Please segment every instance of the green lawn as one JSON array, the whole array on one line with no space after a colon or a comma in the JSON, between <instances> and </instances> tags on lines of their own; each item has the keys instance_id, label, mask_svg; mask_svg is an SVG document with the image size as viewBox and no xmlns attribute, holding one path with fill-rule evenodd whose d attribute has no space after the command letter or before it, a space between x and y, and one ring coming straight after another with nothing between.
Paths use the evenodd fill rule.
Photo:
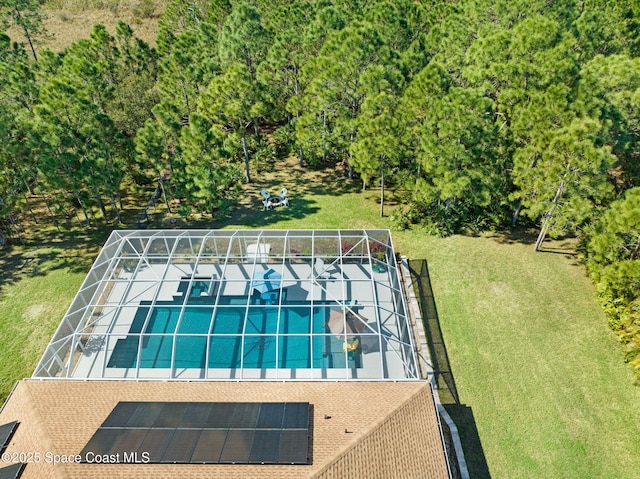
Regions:
<instances>
[{"instance_id":1,"label":"green lawn","mask_svg":"<svg viewBox=\"0 0 640 479\"><path fill-rule=\"evenodd\" d=\"M481 446L467 451L473 477L487 477L484 460L491 478L640 478L640 423L640 388L632 385L632 376L594 298L592 285L572 255L560 254L568 248L558 242L556 252L533 253L531 245L501 236L432 238L413 231L392 233L397 250L411 258L427 258L438 312L461 403L473 414ZM16 379L30 375L41 353L73 297L108 230L85 237L69 235L46 240L47 248L14 248L12 255L0 250L0 377L0 398L4 398ZM309 174L291 166L277 176L271 175L247 189L247 196L229 219L222 221L193 221L198 227L253 228L388 228L388 218L379 218L377 191L364 192L330 173L320 172ZM259 190L266 186L273 194L283 185L290 190L291 208L264 212L259 208ZM461 424L462 432L474 428Z\"/></svg>"},{"instance_id":2,"label":"green lawn","mask_svg":"<svg viewBox=\"0 0 640 479\"><path fill-rule=\"evenodd\" d=\"M427 258L439 317L461 403L472 409L491 478L640 478L640 424L636 419L640 410L640 388L631 385L632 375L623 363L620 348L607 328L604 316L594 299L593 287L572 255L533 252L531 245L510 242L504 238L471 238L423 239L415 234L395 234L401 247L412 256ZM477 451L467 451L470 462L477 461ZM487 477L476 463L477 477Z\"/></svg>"},{"instance_id":3,"label":"green lawn","mask_svg":"<svg viewBox=\"0 0 640 479\"><path fill-rule=\"evenodd\" d=\"M14 251L12 257L0 256L0 262L2 266L0 296L0 401L4 401L16 380L30 376L84 278L87 272L60 262L55 259L62 251L52 248L44 248L28 252Z\"/></svg>"}]
</instances>

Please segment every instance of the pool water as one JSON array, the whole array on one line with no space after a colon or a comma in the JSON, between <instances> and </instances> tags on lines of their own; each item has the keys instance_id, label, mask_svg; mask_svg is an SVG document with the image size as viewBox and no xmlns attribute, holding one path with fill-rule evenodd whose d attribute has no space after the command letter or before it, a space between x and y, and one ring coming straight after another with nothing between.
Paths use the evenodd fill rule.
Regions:
<instances>
[{"instance_id":1,"label":"pool water","mask_svg":"<svg viewBox=\"0 0 640 479\"><path fill-rule=\"evenodd\" d=\"M202 295L207 293L211 285L212 281L194 280L191 287L190 296L194 297L198 297Z\"/></svg>"},{"instance_id":2,"label":"pool water","mask_svg":"<svg viewBox=\"0 0 640 479\"><path fill-rule=\"evenodd\" d=\"M180 321L181 307L168 305L157 305L152 309L147 306L140 306L127 338L119 340L110 358L108 367L136 367L139 358L141 368L170 368L173 354L175 368L238 368L328 368L326 350L328 338L325 328L327 312L326 308L312 308L308 306L288 307L250 306L247 314L246 306L233 306L219 307L215 313L213 307L186 307ZM148 314L149 318L145 327L143 327Z\"/></svg>"}]
</instances>

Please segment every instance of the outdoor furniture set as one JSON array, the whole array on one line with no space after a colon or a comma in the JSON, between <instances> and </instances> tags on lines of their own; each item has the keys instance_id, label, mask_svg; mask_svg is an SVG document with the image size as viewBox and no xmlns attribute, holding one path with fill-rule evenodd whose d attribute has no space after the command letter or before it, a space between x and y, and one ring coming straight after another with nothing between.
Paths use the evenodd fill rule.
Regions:
<instances>
[{"instance_id":1,"label":"outdoor furniture set","mask_svg":"<svg viewBox=\"0 0 640 479\"><path fill-rule=\"evenodd\" d=\"M269 192L264 189L261 191L261 195L263 198L262 203L265 210L266 210L280 206L289 206L289 200L287 196L287 189L283 187L278 196L271 196Z\"/></svg>"}]
</instances>

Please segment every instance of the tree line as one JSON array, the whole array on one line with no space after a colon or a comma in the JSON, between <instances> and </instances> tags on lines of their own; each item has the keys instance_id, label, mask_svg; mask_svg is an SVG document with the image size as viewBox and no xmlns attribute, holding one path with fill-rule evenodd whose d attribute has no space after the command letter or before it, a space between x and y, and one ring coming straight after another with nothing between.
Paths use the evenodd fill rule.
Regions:
<instances>
[{"instance_id":1,"label":"tree line","mask_svg":"<svg viewBox=\"0 0 640 479\"><path fill-rule=\"evenodd\" d=\"M250 182L258 166L292 155L307 167L341 165L365 187L390 185L406 193L405 206L392 211L392 220L398 228L419 227L433 234L522 225L539 227L538 249L546 236L579 235L585 260L597 284L611 323L627 344L629 361L640 370L640 275L638 206L640 111L640 5L633 0L576 2L447 0L414 2L410 0L178 0L171 2L160 20L155 50L136 38L131 28L121 22L113 36L97 24L89 38L75 43L60 54L36 50L41 24L36 0L0 0L3 19L25 31L26 46L0 35L0 218L8 230L35 190L43 197L53 221L68 220L67 210L78 210L88 225L97 213L121 222L123 188L159 183L165 198L179 198L183 215L195 211L218 216L237 200L242 182Z\"/></svg>"}]
</instances>

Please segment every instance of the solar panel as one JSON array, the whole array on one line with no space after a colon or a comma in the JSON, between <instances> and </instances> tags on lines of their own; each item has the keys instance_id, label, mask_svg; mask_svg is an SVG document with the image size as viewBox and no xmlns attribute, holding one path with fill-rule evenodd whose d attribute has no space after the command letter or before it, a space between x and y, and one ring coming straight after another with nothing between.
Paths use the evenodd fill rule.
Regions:
<instances>
[{"instance_id":1,"label":"solar panel","mask_svg":"<svg viewBox=\"0 0 640 479\"><path fill-rule=\"evenodd\" d=\"M148 452L149 461L153 463L160 463L174 434L175 430L171 429L150 429L140 447L139 452Z\"/></svg>"},{"instance_id":2,"label":"solar panel","mask_svg":"<svg viewBox=\"0 0 640 479\"><path fill-rule=\"evenodd\" d=\"M235 407L233 413L229 418L230 428L235 428L239 429L246 428L255 428L258 417L261 407L260 403L235 403Z\"/></svg>"},{"instance_id":3,"label":"solar panel","mask_svg":"<svg viewBox=\"0 0 640 479\"><path fill-rule=\"evenodd\" d=\"M85 459L88 453L94 453L97 455L108 454L112 446L125 431L121 429L106 429L100 428L94 434L80 454Z\"/></svg>"},{"instance_id":4,"label":"solar panel","mask_svg":"<svg viewBox=\"0 0 640 479\"><path fill-rule=\"evenodd\" d=\"M125 453L130 454L137 451L142 451L140 447L150 429L144 428L139 429L122 429L122 434L114 441L107 454L114 454L118 453L122 455Z\"/></svg>"},{"instance_id":5,"label":"solar panel","mask_svg":"<svg viewBox=\"0 0 640 479\"><path fill-rule=\"evenodd\" d=\"M166 450L161 462L166 463L190 463L195 447L198 442L201 432L201 430L186 429L177 429L174 434Z\"/></svg>"},{"instance_id":6,"label":"solar panel","mask_svg":"<svg viewBox=\"0 0 640 479\"><path fill-rule=\"evenodd\" d=\"M184 428L199 428L203 427L209 415L212 408L212 403L189 403L186 408L179 427Z\"/></svg>"},{"instance_id":7,"label":"solar panel","mask_svg":"<svg viewBox=\"0 0 640 479\"><path fill-rule=\"evenodd\" d=\"M191 463L219 463L221 454L228 432L227 430L211 429L209 430L203 430L195 447L191 459Z\"/></svg>"},{"instance_id":8,"label":"solar panel","mask_svg":"<svg viewBox=\"0 0 640 479\"><path fill-rule=\"evenodd\" d=\"M270 463L274 464L279 462L279 452L281 432L283 430L257 430L256 429L248 462L251 463Z\"/></svg>"},{"instance_id":9,"label":"solar panel","mask_svg":"<svg viewBox=\"0 0 640 479\"><path fill-rule=\"evenodd\" d=\"M0 451L4 451L4 450L9 443L14 433L17 428L19 423L16 421L14 421L0 426Z\"/></svg>"},{"instance_id":10,"label":"solar panel","mask_svg":"<svg viewBox=\"0 0 640 479\"><path fill-rule=\"evenodd\" d=\"M284 409L285 403L262 403L260 409L260 413L256 427L257 429L272 428L282 428Z\"/></svg>"},{"instance_id":11,"label":"solar panel","mask_svg":"<svg viewBox=\"0 0 640 479\"><path fill-rule=\"evenodd\" d=\"M260 407L260 403L213 403L209 416L202 426L206 428L254 428L256 423Z\"/></svg>"},{"instance_id":12,"label":"solar panel","mask_svg":"<svg viewBox=\"0 0 640 479\"><path fill-rule=\"evenodd\" d=\"M308 448L308 434L307 430L301 429L283 429L280 440L278 463L281 464L308 464L309 459Z\"/></svg>"},{"instance_id":13,"label":"solar panel","mask_svg":"<svg viewBox=\"0 0 640 479\"><path fill-rule=\"evenodd\" d=\"M166 403L150 402L142 402L136 411L132 415L126 425L128 427L152 427L160 414L165 404Z\"/></svg>"},{"instance_id":14,"label":"solar panel","mask_svg":"<svg viewBox=\"0 0 640 479\"><path fill-rule=\"evenodd\" d=\"M26 466L27 465L22 463L18 463L10 466L6 467L0 469L0 479L18 479L22 474Z\"/></svg>"},{"instance_id":15,"label":"solar panel","mask_svg":"<svg viewBox=\"0 0 640 479\"><path fill-rule=\"evenodd\" d=\"M135 402L119 402L107 418L103 423L101 427L118 427L124 424L127 424L131 417L137 410L141 403Z\"/></svg>"},{"instance_id":16,"label":"solar panel","mask_svg":"<svg viewBox=\"0 0 640 479\"><path fill-rule=\"evenodd\" d=\"M308 403L286 403L285 406L282 427L286 429L308 428L309 424L309 416L310 412Z\"/></svg>"},{"instance_id":17,"label":"solar panel","mask_svg":"<svg viewBox=\"0 0 640 479\"><path fill-rule=\"evenodd\" d=\"M229 419L234 411L235 409L235 403L213 403L210 413L203 427L208 428L228 428L230 423Z\"/></svg>"},{"instance_id":18,"label":"solar panel","mask_svg":"<svg viewBox=\"0 0 640 479\"><path fill-rule=\"evenodd\" d=\"M233 429L228 432L227 438L220 456L220 463L241 463L246 464L248 462L253 440L255 430L233 430Z\"/></svg>"},{"instance_id":19,"label":"solar panel","mask_svg":"<svg viewBox=\"0 0 640 479\"><path fill-rule=\"evenodd\" d=\"M166 403L159 414L153 425L154 428L177 428L180 424L182 418L185 412L186 404L178 402L179 403Z\"/></svg>"},{"instance_id":20,"label":"solar panel","mask_svg":"<svg viewBox=\"0 0 640 479\"><path fill-rule=\"evenodd\" d=\"M118 404L89 441L81 453L84 458L89 451L97 456L119 454L121 458L143 458L155 463L308 464L309 425L310 403L255 403L243 402L233 403L139 402L123 402Z\"/></svg>"}]
</instances>

